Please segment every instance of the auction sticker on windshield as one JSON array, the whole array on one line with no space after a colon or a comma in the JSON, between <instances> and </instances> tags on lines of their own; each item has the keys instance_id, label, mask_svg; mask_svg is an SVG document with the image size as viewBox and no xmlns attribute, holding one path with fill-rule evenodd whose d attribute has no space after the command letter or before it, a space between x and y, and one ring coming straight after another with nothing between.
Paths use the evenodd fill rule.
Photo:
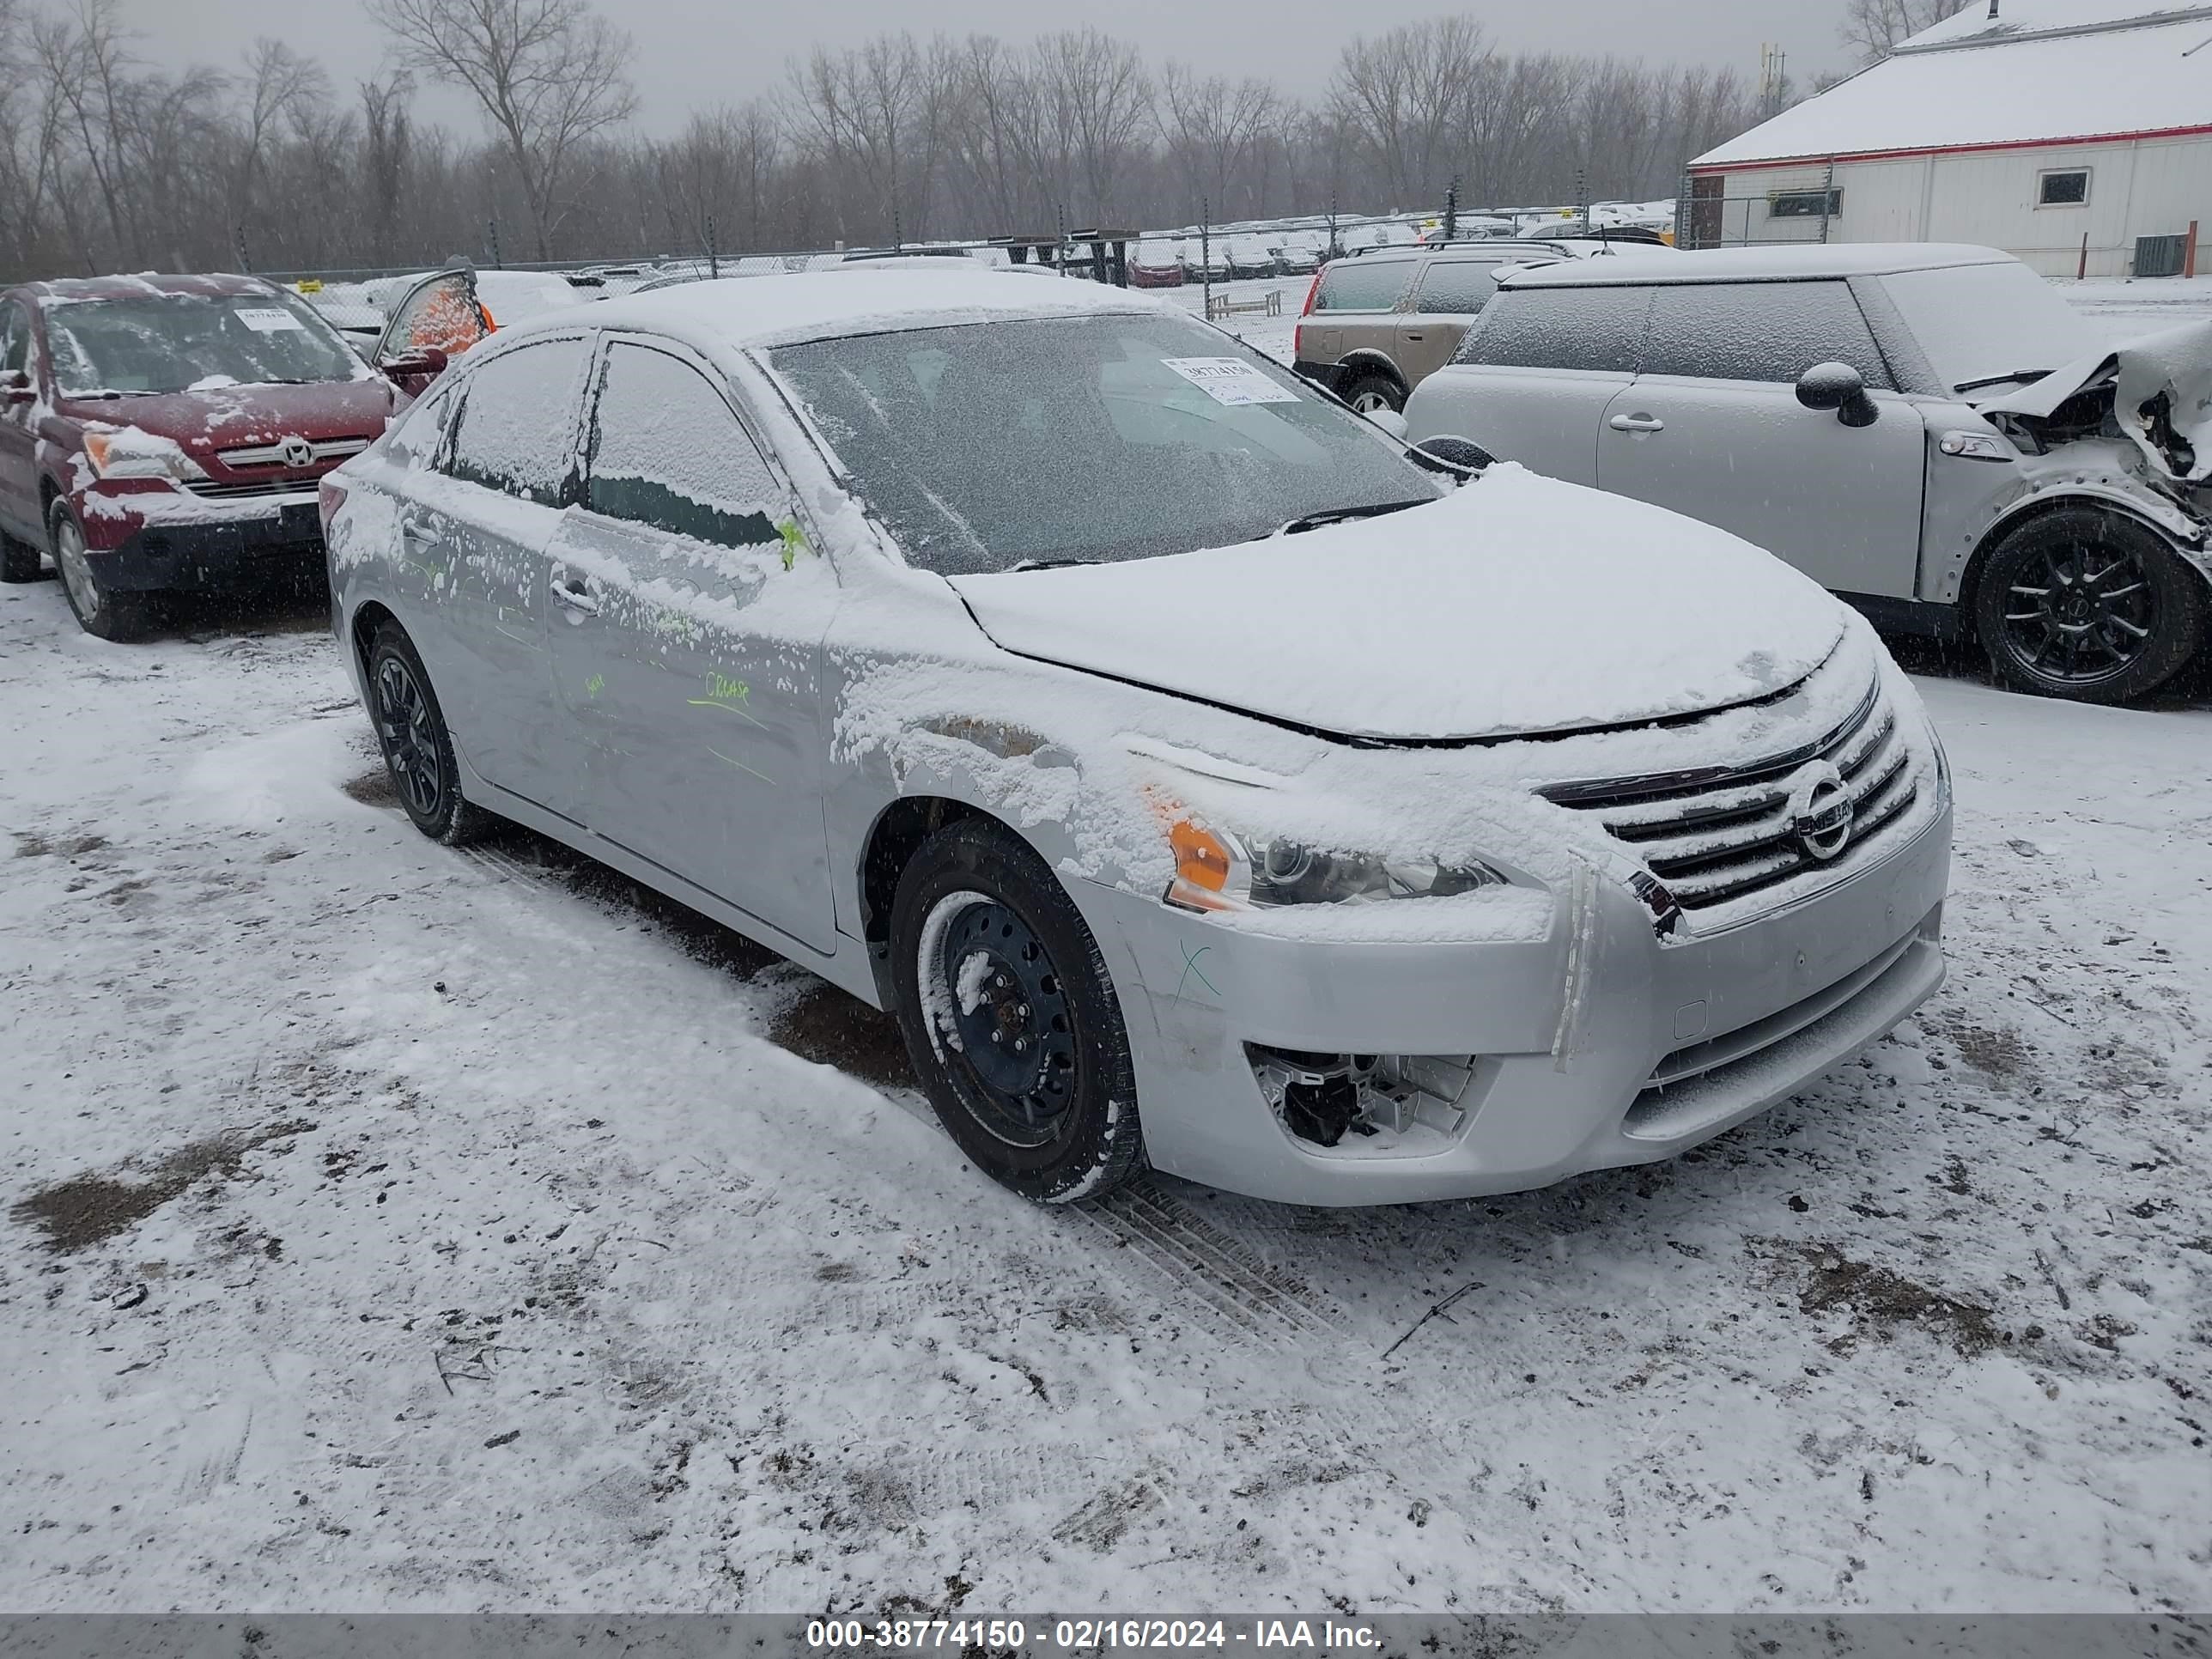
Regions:
<instances>
[{"instance_id":1,"label":"auction sticker on windshield","mask_svg":"<svg viewBox=\"0 0 2212 1659\"><path fill-rule=\"evenodd\" d=\"M303 331L305 326L299 318L283 307L239 307L232 313L249 328L259 332Z\"/></svg>"},{"instance_id":2,"label":"auction sticker on windshield","mask_svg":"<svg viewBox=\"0 0 2212 1659\"><path fill-rule=\"evenodd\" d=\"M1219 404L1231 406L1298 402L1300 394L1273 381L1258 367L1242 359L1231 357L1192 357L1160 360L1166 368L1200 387Z\"/></svg>"}]
</instances>

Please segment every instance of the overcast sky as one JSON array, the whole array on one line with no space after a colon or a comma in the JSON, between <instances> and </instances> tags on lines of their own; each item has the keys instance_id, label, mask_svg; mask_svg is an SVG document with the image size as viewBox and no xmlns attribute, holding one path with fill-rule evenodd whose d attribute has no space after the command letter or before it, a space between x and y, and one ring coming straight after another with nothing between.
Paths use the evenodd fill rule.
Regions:
<instances>
[{"instance_id":1,"label":"overcast sky","mask_svg":"<svg viewBox=\"0 0 2212 1659\"><path fill-rule=\"evenodd\" d=\"M1778 42L1788 52L1790 74L1802 80L1844 63L1836 34L1844 0L1469 0L1461 8L1446 0L1118 0L1108 6L1069 0L822 0L809 5L747 0L601 0L602 9L635 34L642 125L654 133L673 130L690 109L779 88L785 59L817 42L848 46L882 29L997 33L1012 39L1087 23L1141 46L1154 61L1172 56L1208 72L1263 75L1300 94L1321 90L1339 48L1350 35L1462 9L1487 21L1496 40L1510 49L1606 52L1653 60L1729 64L1755 78L1762 42ZM251 0L123 0L146 58L173 64L197 62L228 66L257 34L272 34L325 58L343 89L374 70L384 46L357 0L272 7ZM451 122L466 118L464 106L441 96L425 101L422 113Z\"/></svg>"}]
</instances>

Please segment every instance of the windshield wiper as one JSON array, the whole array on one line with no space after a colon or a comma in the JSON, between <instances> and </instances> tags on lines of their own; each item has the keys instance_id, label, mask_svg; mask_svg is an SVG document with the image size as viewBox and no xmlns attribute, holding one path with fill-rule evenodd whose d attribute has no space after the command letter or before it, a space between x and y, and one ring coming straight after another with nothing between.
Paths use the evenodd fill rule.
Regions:
<instances>
[{"instance_id":1,"label":"windshield wiper","mask_svg":"<svg viewBox=\"0 0 2212 1659\"><path fill-rule=\"evenodd\" d=\"M1323 510L1301 516L1285 523L1273 533L1277 536L1294 534L1351 520L1375 517L1432 503L1433 498Z\"/></svg>"},{"instance_id":2,"label":"windshield wiper","mask_svg":"<svg viewBox=\"0 0 2212 1659\"><path fill-rule=\"evenodd\" d=\"M2027 383L2044 378L2055 371L2039 368L2019 370L1973 380L1954 386L1954 393L1961 393L2008 383Z\"/></svg>"},{"instance_id":3,"label":"windshield wiper","mask_svg":"<svg viewBox=\"0 0 2212 1659\"><path fill-rule=\"evenodd\" d=\"M1037 560L1024 560L1008 568L1012 572L1031 571L1098 564L1103 561L1091 558L1069 557Z\"/></svg>"}]
</instances>

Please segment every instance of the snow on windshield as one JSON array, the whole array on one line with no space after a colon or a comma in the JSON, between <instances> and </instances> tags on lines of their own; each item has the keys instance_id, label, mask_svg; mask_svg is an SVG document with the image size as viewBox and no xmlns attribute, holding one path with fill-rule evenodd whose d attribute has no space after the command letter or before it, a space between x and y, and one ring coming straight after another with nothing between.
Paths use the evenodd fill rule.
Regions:
<instances>
[{"instance_id":1,"label":"snow on windshield","mask_svg":"<svg viewBox=\"0 0 2212 1659\"><path fill-rule=\"evenodd\" d=\"M777 349L773 361L854 477L857 493L884 519L914 563L946 574L995 572L1024 562L1103 562L1179 552L1263 537L1288 521L1319 512L1435 499L1442 486L1395 453L1374 429L1290 374L1209 329L1173 315L1084 317L924 329L819 341Z\"/></svg>"},{"instance_id":2,"label":"snow on windshield","mask_svg":"<svg viewBox=\"0 0 2212 1659\"><path fill-rule=\"evenodd\" d=\"M1943 385L1955 391L2033 378L2099 350L2105 343L2090 325L2043 279L2021 263L2005 262L1891 273L1879 280L1914 333Z\"/></svg>"},{"instance_id":3,"label":"snow on windshield","mask_svg":"<svg viewBox=\"0 0 2212 1659\"><path fill-rule=\"evenodd\" d=\"M214 299L184 294L54 305L46 314L56 382L64 396L82 396L104 392L161 393L238 384L280 384L349 380L366 371L341 340L304 305L271 295L249 294Z\"/></svg>"}]
</instances>

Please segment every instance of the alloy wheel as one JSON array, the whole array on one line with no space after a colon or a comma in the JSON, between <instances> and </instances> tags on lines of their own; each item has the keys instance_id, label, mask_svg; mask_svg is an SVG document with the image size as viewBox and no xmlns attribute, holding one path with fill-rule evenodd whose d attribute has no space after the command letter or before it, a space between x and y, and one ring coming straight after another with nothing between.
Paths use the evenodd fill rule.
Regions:
<instances>
[{"instance_id":1,"label":"alloy wheel","mask_svg":"<svg viewBox=\"0 0 2212 1659\"><path fill-rule=\"evenodd\" d=\"M1352 407L1356 412L1365 415L1390 410L1394 406L1387 396L1378 391L1364 391L1356 394L1352 402Z\"/></svg>"},{"instance_id":2,"label":"alloy wheel","mask_svg":"<svg viewBox=\"0 0 2212 1659\"><path fill-rule=\"evenodd\" d=\"M81 617L91 618L103 608L103 597L91 570L82 533L73 520L64 514L57 515L52 542L55 561L69 594Z\"/></svg>"},{"instance_id":3,"label":"alloy wheel","mask_svg":"<svg viewBox=\"0 0 2212 1659\"><path fill-rule=\"evenodd\" d=\"M444 785L438 737L430 703L408 663L397 654L386 654L377 665L374 687L375 716L379 737L395 783L403 791L417 818L434 819L443 797Z\"/></svg>"},{"instance_id":4,"label":"alloy wheel","mask_svg":"<svg viewBox=\"0 0 2212 1659\"><path fill-rule=\"evenodd\" d=\"M2008 641L2022 663L2039 674L2071 685L2094 684L2122 675L2139 659L2157 631L2158 598L2134 553L2078 536L2044 545L2031 565L2019 572L2008 585L2003 620Z\"/></svg>"}]
</instances>

